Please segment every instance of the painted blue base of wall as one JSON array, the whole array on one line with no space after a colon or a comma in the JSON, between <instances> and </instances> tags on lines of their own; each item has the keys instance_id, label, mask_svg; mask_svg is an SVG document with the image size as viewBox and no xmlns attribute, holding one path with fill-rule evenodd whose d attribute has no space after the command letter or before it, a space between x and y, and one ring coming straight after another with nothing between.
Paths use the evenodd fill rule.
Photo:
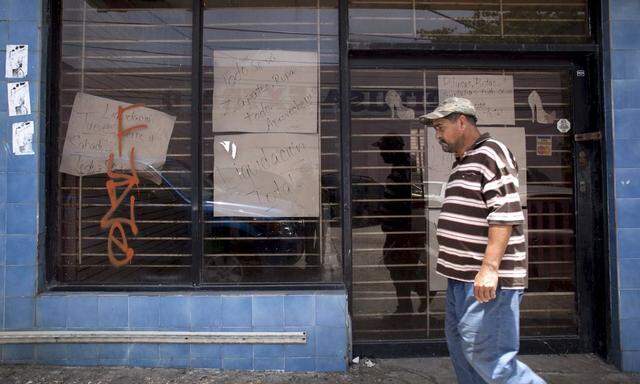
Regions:
<instances>
[{"instance_id":1,"label":"painted blue base of wall","mask_svg":"<svg viewBox=\"0 0 640 384\"><path fill-rule=\"evenodd\" d=\"M70 344L6 345L2 347L1 362L5 364L26 363L84 366L122 366L229 369L234 370L323 371L346 371L348 358L347 300L344 292L334 293L310 293L213 295L191 294L180 295L164 294L145 295L133 294L47 294L32 298L7 298L4 330L142 330L183 331L254 331L258 332L303 331L307 333L307 343L294 345L140 344Z\"/></svg>"}]
</instances>

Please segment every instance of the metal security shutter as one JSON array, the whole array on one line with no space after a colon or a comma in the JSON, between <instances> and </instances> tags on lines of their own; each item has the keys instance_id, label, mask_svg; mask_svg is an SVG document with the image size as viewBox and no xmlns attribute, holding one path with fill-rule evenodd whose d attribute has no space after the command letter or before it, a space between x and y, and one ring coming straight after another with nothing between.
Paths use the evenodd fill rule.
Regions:
<instances>
[{"instance_id":1,"label":"metal security shutter","mask_svg":"<svg viewBox=\"0 0 640 384\"><path fill-rule=\"evenodd\" d=\"M321 209L319 217L215 217L205 209L204 226L204 258L203 281L207 283L248 283L291 282L298 283L328 281L341 281L341 258L339 190L340 184L339 167L338 46L337 1L304 1L283 1L266 3L257 1L236 1L223 5L208 3L204 13L204 94L203 161L204 201L214 200L213 187L217 177L214 173L214 155L215 137L212 130L212 107L214 80L213 54L215 50L274 50L316 52L319 62L319 113L318 136L321 159L320 164Z\"/></svg>"},{"instance_id":2,"label":"metal security shutter","mask_svg":"<svg viewBox=\"0 0 640 384\"><path fill-rule=\"evenodd\" d=\"M129 245L136 252L130 263L117 268L110 264L107 257L107 230L100 228L99 221L110 207L105 184L108 179L105 174L79 177L60 173L55 175L59 189L55 206L58 212L55 279L60 282L79 284L160 283L182 283L190 281L191 255L191 230L190 207L191 185L190 159L191 121L191 10L185 2L165 1L157 7L147 2L144 7L128 2L88 2L73 0L64 2L62 9L61 45L57 147L58 158L54 160L59 164L74 97L80 92L128 103L136 103L177 117L168 149L167 160L155 181L142 177L138 188L133 191L135 198L135 216L140 232L135 236L126 228ZM129 217L129 198L116 210L116 216Z\"/></svg>"},{"instance_id":3,"label":"metal security shutter","mask_svg":"<svg viewBox=\"0 0 640 384\"><path fill-rule=\"evenodd\" d=\"M354 69L352 73L351 115L352 119L353 271L353 307L354 341L419 339L439 339L444 337L445 291L433 289L432 280L437 279L428 256L438 254L435 233L438 211L433 209L427 194L439 194L430 183L430 170L425 157L425 135L434 135L433 129L426 129L413 118L433 109L438 105L438 75L513 75L515 106L515 127L523 127L525 132L526 156L527 194L523 204L527 211L528 229L529 284L521 308L521 332L523 336L577 335L577 317L575 297L575 228L574 215L572 138L571 133L559 133L555 125L533 121L529 97L534 90L542 97L544 109L560 118L571 119L572 107L570 77L566 71L436 70ZM551 140L551 152L542 154L537 148L538 138ZM394 160L388 156L408 156L410 160ZM381 140L391 142L385 147L380 147Z\"/></svg>"}]
</instances>

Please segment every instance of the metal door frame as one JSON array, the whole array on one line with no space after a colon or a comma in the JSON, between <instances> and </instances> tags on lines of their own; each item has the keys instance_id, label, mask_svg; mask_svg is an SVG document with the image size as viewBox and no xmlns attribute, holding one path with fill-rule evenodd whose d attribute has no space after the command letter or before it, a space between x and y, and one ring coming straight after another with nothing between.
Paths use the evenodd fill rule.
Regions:
<instances>
[{"instance_id":1,"label":"metal door frame","mask_svg":"<svg viewBox=\"0 0 640 384\"><path fill-rule=\"evenodd\" d=\"M341 157L349 161L343 161L343 187L351 186L351 158L350 73L351 69L417 69L430 70L445 69L514 70L565 70L572 74L571 95L574 135L601 130L597 116L599 107L597 87L598 81L596 52L584 53L573 52L557 53L529 53L507 54L503 53L429 52L403 51L397 49L373 51L367 48L350 50L346 68L341 70L343 88L341 109L342 139ZM602 228L602 233L580 230L576 219L575 226L575 277L576 307L578 334L574 336L521 337L521 352L526 353L578 353L593 352L606 353L607 346L600 337L607 334L608 325L606 319L606 295L609 287L608 282L605 290L596 291L593 287L593 281L607 281L606 239L606 224ZM447 355L447 348L444 340L429 340L409 341L387 341L353 342L353 354L380 357L421 356ZM345 278L349 295L349 312L352 313L353 295L351 221L351 199L350 188L343 188L343 211L348 210L348 215L343 215ZM599 175L598 182L600 195L593 197L601 207L604 201L602 143L590 145L590 149L598 152L599 164L592 164L592 175ZM576 154L579 148L585 149L588 144L577 141L573 146L574 156L573 164L575 217L579 215L584 205L579 202L576 190ZM582 260L578 254L578 249L596 242L604 242L592 259ZM606 219L604 210L600 209L598 217L604 224Z\"/></svg>"}]
</instances>

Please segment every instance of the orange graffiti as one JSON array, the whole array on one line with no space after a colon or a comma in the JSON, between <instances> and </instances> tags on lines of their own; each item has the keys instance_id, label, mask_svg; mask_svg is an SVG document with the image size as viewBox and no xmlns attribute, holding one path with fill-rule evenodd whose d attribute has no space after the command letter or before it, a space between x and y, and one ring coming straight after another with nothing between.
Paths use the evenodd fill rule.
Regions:
<instances>
[{"instance_id":1,"label":"orange graffiti","mask_svg":"<svg viewBox=\"0 0 640 384\"><path fill-rule=\"evenodd\" d=\"M125 136L135 130L147 128L147 124L142 124L133 126L123 130L123 115L126 111L131 109L144 107L144 104L134 104L129 106L125 107L118 106L118 112L117 116L118 122L117 134L118 140L118 152L119 156L122 156L122 141Z\"/></svg>"},{"instance_id":2,"label":"orange graffiti","mask_svg":"<svg viewBox=\"0 0 640 384\"><path fill-rule=\"evenodd\" d=\"M111 263L116 266L121 266L130 262L134 255L134 250L129 246L123 224L128 225L135 236L138 232L138 228L135 221L135 196L129 196L130 208L130 218L112 218L114 213L134 187L139 184L139 179L135 168L134 157L135 153L132 147L130 154L131 175L113 172L113 154L110 154L107 164L107 175L111 178L106 183L106 187L108 194L111 207L107 213L100 219L100 227L103 229L109 228L108 243L108 257ZM124 259L116 259L113 249L113 243L124 253ZM117 190L120 187L126 187L124 191L117 197ZM116 228L120 233L120 240L114 235Z\"/></svg>"},{"instance_id":3,"label":"orange graffiti","mask_svg":"<svg viewBox=\"0 0 640 384\"><path fill-rule=\"evenodd\" d=\"M134 158L135 158L135 148L132 146L129 159L131 174L113 172L114 154L111 153L107 162L107 174L110 179L106 183L106 187L110 204L110 210L100 219L100 228L105 229L109 228L107 249L108 253L108 258L112 265L119 267L131 262L135 253L134 249L129 247L124 225L128 225L133 235L138 235L138 229L135 219L135 197L130 194L132 189L138 186L139 180L136 170ZM122 154L122 142L125 136L136 130L147 128L146 124L137 125L127 128L123 128L123 117L125 111L135 108L144 107L140 103L126 107L119 106L117 115L118 123L117 131L118 147L118 154L120 158ZM130 207L129 218L118 217L114 218L112 217L125 199L129 195L129 199ZM114 244L121 251L124 256L123 258L116 257L113 248ZM126 187L118 197L117 190L122 187ZM116 236L116 229L120 234Z\"/></svg>"}]
</instances>

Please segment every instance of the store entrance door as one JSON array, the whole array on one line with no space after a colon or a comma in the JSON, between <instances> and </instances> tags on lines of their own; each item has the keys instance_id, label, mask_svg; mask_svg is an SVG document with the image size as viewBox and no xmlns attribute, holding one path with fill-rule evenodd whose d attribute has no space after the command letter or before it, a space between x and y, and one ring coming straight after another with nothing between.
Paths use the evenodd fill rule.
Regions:
<instances>
[{"instance_id":1,"label":"store entrance door","mask_svg":"<svg viewBox=\"0 0 640 384\"><path fill-rule=\"evenodd\" d=\"M423 349L425 355L443 349L446 280L435 272L437 250L436 225L452 160L451 155L443 153L435 139L433 130L416 121L418 116L435 108L439 100L451 95L463 95L475 101L479 114L479 129L505 142L516 156L520 168L521 200L525 210L529 265L528 287L521 308L521 333L524 338L558 338L577 339L580 332L576 274L577 265L576 256L576 196L575 179L582 185L599 185L597 181L579 179L594 173L582 171L599 166L591 156L580 164L575 153L574 134L585 130L582 116L576 116L575 73L571 65L550 69L475 68L455 69L353 65L351 71L351 104L353 291L351 300L354 344L398 343L400 354L407 349L408 341L432 343L433 349ZM587 217L588 222L597 222L598 217Z\"/></svg>"}]
</instances>

